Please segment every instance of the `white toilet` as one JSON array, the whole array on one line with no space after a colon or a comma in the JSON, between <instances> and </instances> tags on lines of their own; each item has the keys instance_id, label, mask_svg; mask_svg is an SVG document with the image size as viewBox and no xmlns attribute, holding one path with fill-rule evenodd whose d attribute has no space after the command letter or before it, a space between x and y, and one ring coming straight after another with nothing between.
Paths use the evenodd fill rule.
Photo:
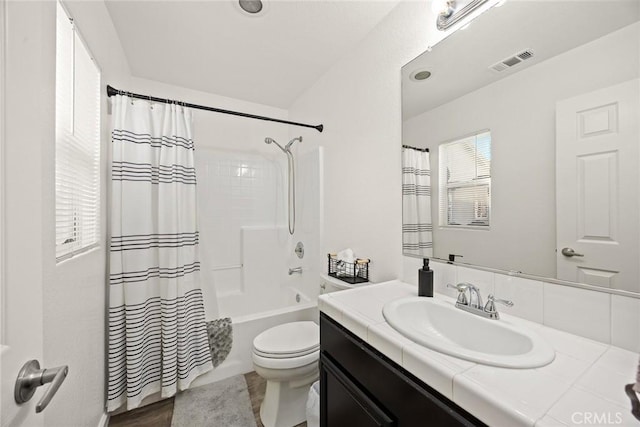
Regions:
<instances>
[{"instance_id":1,"label":"white toilet","mask_svg":"<svg viewBox=\"0 0 640 427\"><path fill-rule=\"evenodd\" d=\"M320 337L318 325L311 321L299 321L276 326L261 333L253 340L253 362L256 373L268 381L265 396L260 409L260 417L265 427L291 427L306 421L306 403L310 386L319 376L318 366Z\"/></svg>"}]
</instances>

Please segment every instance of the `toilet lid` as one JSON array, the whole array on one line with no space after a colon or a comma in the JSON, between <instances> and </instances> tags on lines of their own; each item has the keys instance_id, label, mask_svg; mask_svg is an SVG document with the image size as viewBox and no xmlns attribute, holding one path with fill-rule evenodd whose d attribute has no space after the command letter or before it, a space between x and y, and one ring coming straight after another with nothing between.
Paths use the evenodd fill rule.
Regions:
<instances>
[{"instance_id":1,"label":"toilet lid","mask_svg":"<svg viewBox=\"0 0 640 427\"><path fill-rule=\"evenodd\" d=\"M253 344L255 351L259 354L264 356L271 355L275 357L286 355L290 356L308 354L316 350L319 346L319 328L317 324L311 321L300 321L278 325L263 332L254 339Z\"/></svg>"}]
</instances>

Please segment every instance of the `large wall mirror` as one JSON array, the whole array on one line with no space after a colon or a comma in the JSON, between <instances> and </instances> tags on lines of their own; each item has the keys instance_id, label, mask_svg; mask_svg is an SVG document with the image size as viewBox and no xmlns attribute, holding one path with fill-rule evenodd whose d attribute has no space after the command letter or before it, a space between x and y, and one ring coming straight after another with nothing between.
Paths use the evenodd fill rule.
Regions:
<instances>
[{"instance_id":1,"label":"large wall mirror","mask_svg":"<svg viewBox=\"0 0 640 427\"><path fill-rule=\"evenodd\" d=\"M463 256L455 260L474 265L640 294L640 1L525 1L511 0L482 14L466 28L456 32L402 68L403 160L403 253L410 256L428 256L446 261L451 253Z\"/></svg>"}]
</instances>

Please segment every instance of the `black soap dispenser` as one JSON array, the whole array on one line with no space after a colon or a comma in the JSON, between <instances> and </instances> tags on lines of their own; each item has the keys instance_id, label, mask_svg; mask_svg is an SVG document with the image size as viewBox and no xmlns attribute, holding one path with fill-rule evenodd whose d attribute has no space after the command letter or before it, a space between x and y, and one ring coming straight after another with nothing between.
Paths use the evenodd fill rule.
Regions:
<instances>
[{"instance_id":1,"label":"black soap dispenser","mask_svg":"<svg viewBox=\"0 0 640 427\"><path fill-rule=\"evenodd\" d=\"M423 262L423 267L418 270L418 295L425 297L433 297L433 271L429 267L429 259L424 257Z\"/></svg>"}]
</instances>

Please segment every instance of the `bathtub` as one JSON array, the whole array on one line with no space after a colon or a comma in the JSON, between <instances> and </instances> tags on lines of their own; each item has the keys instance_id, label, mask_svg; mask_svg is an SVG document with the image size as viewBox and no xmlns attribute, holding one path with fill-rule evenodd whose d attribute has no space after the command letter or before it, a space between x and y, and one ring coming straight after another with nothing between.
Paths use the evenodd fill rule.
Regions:
<instances>
[{"instance_id":1,"label":"bathtub","mask_svg":"<svg viewBox=\"0 0 640 427\"><path fill-rule=\"evenodd\" d=\"M269 305L276 301L280 302L279 307L270 309L256 313L235 316L231 315L233 327L233 345L230 353L224 362L212 371L200 376L193 382L191 387L196 387L237 375L253 371L252 352L252 344L255 337L265 330L277 325L289 322L308 320L318 322L319 313L317 307L317 299L313 300L294 286L282 287L279 293L274 293ZM233 307L235 304L225 304L225 299L234 297L230 295L220 299L220 306ZM221 316L229 316L222 311Z\"/></svg>"}]
</instances>

